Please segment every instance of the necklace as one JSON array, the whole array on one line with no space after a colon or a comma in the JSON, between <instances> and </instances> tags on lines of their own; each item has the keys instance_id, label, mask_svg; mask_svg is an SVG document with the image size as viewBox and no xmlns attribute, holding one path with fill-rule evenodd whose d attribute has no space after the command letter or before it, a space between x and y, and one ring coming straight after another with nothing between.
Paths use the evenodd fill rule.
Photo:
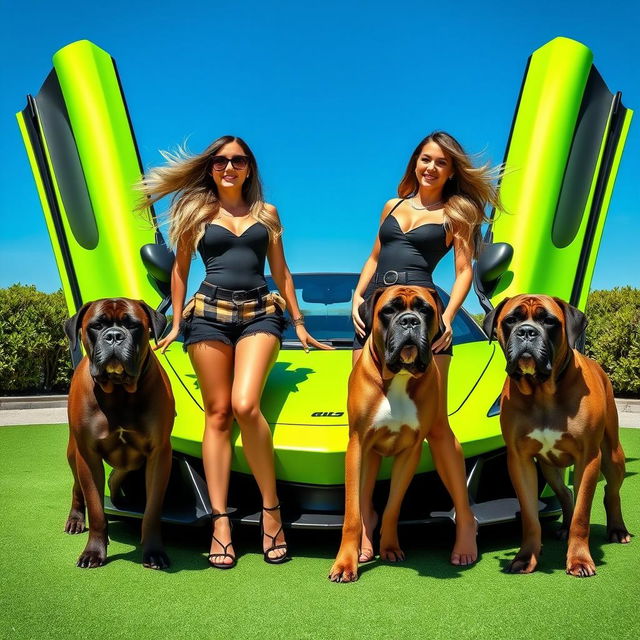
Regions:
<instances>
[{"instance_id":1,"label":"necklace","mask_svg":"<svg viewBox=\"0 0 640 640\"><path fill-rule=\"evenodd\" d=\"M250 211L245 212L247 213L237 215L228 211L225 209L219 208L218 213L225 217L242 218L246 217L250 215Z\"/></svg>"},{"instance_id":2,"label":"necklace","mask_svg":"<svg viewBox=\"0 0 640 640\"><path fill-rule=\"evenodd\" d=\"M416 210L431 210L434 206L441 205L443 201L441 200L431 203L426 206L416 206L413 201L414 200L409 200L409 202L412 208Z\"/></svg>"}]
</instances>

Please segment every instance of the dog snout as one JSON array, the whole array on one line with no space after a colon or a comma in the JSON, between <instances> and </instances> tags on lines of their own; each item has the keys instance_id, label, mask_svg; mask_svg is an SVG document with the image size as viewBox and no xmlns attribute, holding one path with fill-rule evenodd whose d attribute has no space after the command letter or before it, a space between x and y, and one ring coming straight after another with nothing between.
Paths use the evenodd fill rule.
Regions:
<instances>
[{"instance_id":1,"label":"dog snout","mask_svg":"<svg viewBox=\"0 0 640 640\"><path fill-rule=\"evenodd\" d=\"M412 312L406 312L398 316L397 320L397 324L402 328L406 330L410 330L418 328L421 324L421 319L416 313Z\"/></svg>"},{"instance_id":2,"label":"dog snout","mask_svg":"<svg viewBox=\"0 0 640 640\"><path fill-rule=\"evenodd\" d=\"M121 329L117 327L113 327L108 329L103 333L102 338L108 345L115 346L121 344L125 340L126 336L125 332Z\"/></svg>"},{"instance_id":3,"label":"dog snout","mask_svg":"<svg viewBox=\"0 0 640 640\"><path fill-rule=\"evenodd\" d=\"M527 324L522 324L516 331L516 337L524 341L530 341L534 340L540 336L540 331L535 327L531 325Z\"/></svg>"}]
</instances>

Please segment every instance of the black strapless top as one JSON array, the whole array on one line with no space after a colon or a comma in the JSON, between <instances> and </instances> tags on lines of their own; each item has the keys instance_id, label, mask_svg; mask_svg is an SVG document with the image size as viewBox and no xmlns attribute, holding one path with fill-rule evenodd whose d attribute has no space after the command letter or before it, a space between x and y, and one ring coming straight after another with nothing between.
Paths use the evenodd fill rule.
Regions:
<instances>
[{"instance_id":1,"label":"black strapless top","mask_svg":"<svg viewBox=\"0 0 640 640\"><path fill-rule=\"evenodd\" d=\"M430 280L433 271L441 259L449 250L452 246L446 244L446 231L444 224L432 223L422 224L406 233L402 231L398 220L390 213L379 228L379 237L381 245L378 262L377 273L382 274L389 270L400 271L419 271L425 273L425 279Z\"/></svg>"},{"instance_id":2,"label":"black strapless top","mask_svg":"<svg viewBox=\"0 0 640 640\"><path fill-rule=\"evenodd\" d=\"M226 289L237 290L249 290L266 284L264 276L265 261L269 240L268 229L261 222L255 222L238 236L228 229L219 224L208 223L205 228L205 232L198 245L198 250L202 257L206 268L206 281Z\"/></svg>"}]
</instances>

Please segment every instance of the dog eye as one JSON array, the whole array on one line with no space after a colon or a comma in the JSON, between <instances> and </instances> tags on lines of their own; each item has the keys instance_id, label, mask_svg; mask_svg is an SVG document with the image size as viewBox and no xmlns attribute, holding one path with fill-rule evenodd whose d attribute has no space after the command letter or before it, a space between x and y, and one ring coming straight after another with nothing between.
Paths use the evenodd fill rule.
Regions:
<instances>
[{"instance_id":1,"label":"dog eye","mask_svg":"<svg viewBox=\"0 0 640 640\"><path fill-rule=\"evenodd\" d=\"M549 316L543 320L543 324L547 326L556 326L558 323L558 321L555 317Z\"/></svg>"},{"instance_id":2,"label":"dog eye","mask_svg":"<svg viewBox=\"0 0 640 640\"><path fill-rule=\"evenodd\" d=\"M97 330L101 330L103 326L102 323L98 322L94 322L96 323L92 323L89 325L91 329Z\"/></svg>"},{"instance_id":3,"label":"dog eye","mask_svg":"<svg viewBox=\"0 0 640 640\"><path fill-rule=\"evenodd\" d=\"M509 326L514 325L517 321L517 319L513 316L509 316L504 319L504 323Z\"/></svg>"}]
</instances>

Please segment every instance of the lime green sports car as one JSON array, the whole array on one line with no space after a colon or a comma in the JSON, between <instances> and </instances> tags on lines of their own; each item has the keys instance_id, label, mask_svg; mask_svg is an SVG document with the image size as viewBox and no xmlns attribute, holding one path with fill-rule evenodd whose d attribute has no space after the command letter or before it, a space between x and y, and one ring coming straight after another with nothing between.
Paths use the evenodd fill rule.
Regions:
<instances>
[{"instance_id":1,"label":"lime green sports car","mask_svg":"<svg viewBox=\"0 0 640 640\"><path fill-rule=\"evenodd\" d=\"M296 526L340 526L344 500L344 456L348 439L348 425L346 411L347 383L351 368L351 346L354 333L351 321L351 300L359 275L354 273L318 273L314 274L293 274L296 292L310 332L318 339L335 347L333 351L304 352L291 327L287 330L281 351L271 372L263 395L262 410L273 432L277 476L281 501L286 505L289 521ZM463 447L469 468L469 480L472 497L477 498L477 515L482 522L512 518L517 508L505 471L497 401L504 379L504 361L499 346L489 345L483 332L462 309L454 322L454 349L448 401L451 423ZM183 477L196 479L201 491L186 501L184 495L169 498L177 520L194 520L194 513L205 515L208 509L200 462L204 417L197 380L181 344L176 342L167 350L165 357L178 409L172 440L177 455L173 473L182 475L177 485L184 487ZM425 443L421 462L402 519L423 522L447 516L452 505L436 475L428 447ZM230 504L240 506L239 516L249 520L256 518L260 502L243 451L238 429L233 434L233 477ZM391 459L385 459L380 472L381 499L386 495L385 482L390 476ZM446 293L440 291L444 301L448 299Z\"/></svg>"},{"instance_id":2,"label":"lime green sports car","mask_svg":"<svg viewBox=\"0 0 640 640\"><path fill-rule=\"evenodd\" d=\"M622 105L620 93L611 94L593 64L593 54L584 44L558 37L533 53L528 61L505 155L506 173L500 188L506 212L494 212L474 274L474 287L485 311L506 295L529 292L560 296L584 310L608 206L633 112ZM63 47L53 58L53 68L36 96L27 96L27 106L16 114L44 212L70 316L91 299L123 296L141 299L165 312L169 309L169 275L173 258L158 230L133 213L138 197L131 187L139 178L142 166L115 63L109 54L86 40ZM290 332L270 375L263 397L263 412L273 431L277 478L286 521L297 527L340 527L344 500L344 456L347 442L346 397L351 358L350 301L358 274L319 273L294 275L298 298L312 335L335 346L337 350L304 352ZM503 355L463 309L454 322L454 356L450 371L448 406L451 425L465 452L470 497L480 525L514 518L518 508L506 470L498 416L498 399L505 376ZM178 408L173 432L174 464L163 516L168 522L199 523L211 513L200 457L204 418L197 381L181 343L173 343L161 360L171 381ZM402 522L426 522L452 517L451 503L434 471L426 443L419 469L406 498ZM237 431L233 437L233 472L231 502L240 521L257 522L259 500ZM140 516L145 501L140 477L132 474L119 496L105 496L109 513ZM558 513L557 503L540 480L540 511L552 515ZM380 470L378 499L384 499L390 468L387 460ZM81 353L71 354L77 364Z\"/></svg>"}]
</instances>

